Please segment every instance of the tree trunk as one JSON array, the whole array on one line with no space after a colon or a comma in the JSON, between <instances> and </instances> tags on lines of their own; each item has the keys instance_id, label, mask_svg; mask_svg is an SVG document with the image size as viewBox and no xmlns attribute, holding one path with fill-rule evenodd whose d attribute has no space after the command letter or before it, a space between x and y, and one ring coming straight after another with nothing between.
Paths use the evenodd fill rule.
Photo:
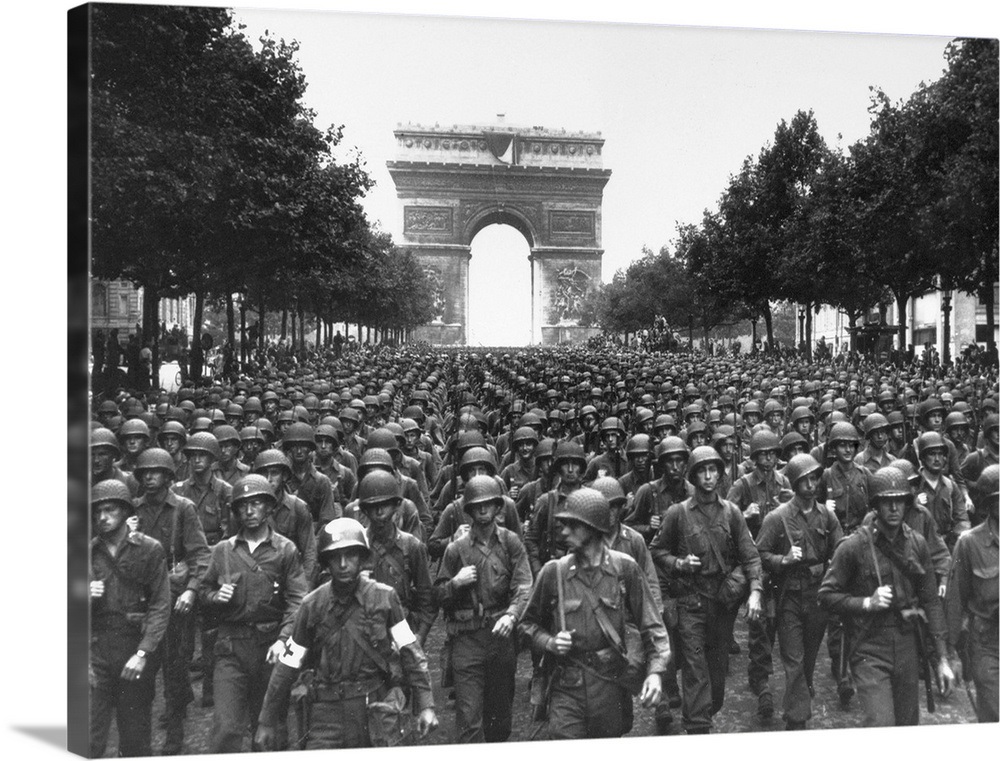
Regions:
<instances>
[{"instance_id":1,"label":"tree trunk","mask_svg":"<svg viewBox=\"0 0 1000 761\"><path fill-rule=\"evenodd\" d=\"M322 331L321 331L323 320L317 312L316 317L316 334L315 345L318 351L322 346Z\"/></svg>"},{"instance_id":2,"label":"tree trunk","mask_svg":"<svg viewBox=\"0 0 1000 761\"><path fill-rule=\"evenodd\" d=\"M247 360L247 341L246 322L247 300L245 292L240 304L240 369L242 370L246 364Z\"/></svg>"},{"instance_id":3,"label":"tree trunk","mask_svg":"<svg viewBox=\"0 0 1000 761\"><path fill-rule=\"evenodd\" d=\"M296 338L297 332L296 323L297 321L296 316L296 312L292 310L291 317L291 323L290 342L291 352L294 353L296 349Z\"/></svg>"},{"instance_id":4,"label":"tree trunk","mask_svg":"<svg viewBox=\"0 0 1000 761\"><path fill-rule=\"evenodd\" d=\"M805 343L805 357L808 362L812 362L813 352L813 303L808 303L806 309L805 332L803 339Z\"/></svg>"},{"instance_id":5,"label":"tree trunk","mask_svg":"<svg viewBox=\"0 0 1000 761\"><path fill-rule=\"evenodd\" d=\"M856 333L854 329L856 325L859 314L853 311L847 313L848 319L850 341L849 350L851 352L855 351L856 347Z\"/></svg>"},{"instance_id":6,"label":"tree trunk","mask_svg":"<svg viewBox=\"0 0 1000 761\"><path fill-rule=\"evenodd\" d=\"M899 349L905 354L907 350L906 335L906 305L909 299L909 294L899 293L893 289L894 298L895 297L897 306L898 328Z\"/></svg>"},{"instance_id":7,"label":"tree trunk","mask_svg":"<svg viewBox=\"0 0 1000 761\"><path fill-rule=\"evenodd\" d=\"M200 287L195 293L196 297L192 331L189 372L189 376L197 386L203 374L204 360L204 354L201 343L201 328L203 321L205 294L204 287Z\"/></svg>"},{"instance_id":8,"label":"tree trunk","mask_svg":"<svg viewBox=\"0 0 1000 761\"><path fill-rule=\"evenodd\" d=\"M771 309L769 303L767 303L764 308L763 315L765 323L768 347L769 352L774 350L773 322Z\"/></svg>"},{"instance_id":9,"label":"tree trunk","mask_svg":"<svg viewBox=\"0 0 1000 761\"><path fill-rule=\"evenodd\" d=\"M362 326L361 322L359 320L357 327L357 339L359 344L363 343Z\"/></svg>"},{"instance_id":10,"label":"tree trunk","mask_svg":"<svg viewBox=\"0 0 1000 761\"><path fill-rule=\"evenodd\" d=\"M281 326L280 339L283 340L287 337L288 309L287 308L282 308Z\"/></svg>"},{"instance_id":11,"label":"tree trunk","mask_svg":"<svg viewBox=\"0 0 1000 761\"><path fill-rule=\"evenodd\" d=\"M997 346L994 337L994 332L996 326L994 312L995 307L994 292L992 285L989 285L985 290L983 301L986 309L987 347L987 355L991 366L997 363Z\"/></svg>"},{"instance_id":12,"label":"tree trunk","mask_svg":"<svg viewBox=\"0 0 1000 761\"><path fill-rule=\"evenodd\" d=\"M235 311L232 292L228 290L226 296L227 328L227 341L229 348L228 356L231 358L224 370L227 378L231 378L236 369L233 366L236 354Z\"/></svg>"},{"instance_id":13,"label":"tree trunk","mask_svg":"<svg viewBox=\"0 0 1000 761\"><path fill-rule=\"evenodd\" d=\"M158 317L160 296L158 289L154 286L144 284L142 339L143 344L150 347L152 354L151 370L152 374L151 382L154 388L160 388L159 379L160 360L159 351L159 321Z\"/></svg>"},{"instance_id":14,"label":"tree trunk","mask_svg":"<svg viewBox=\"0 0 1000 761\"><path fill-rule=\"evenodd\" d=\"M258 327L258 358L264 357L265 337L265 319L266 315L265 306L265 294L263 282L261 282L259 289Z\"/></svg>"},{"instance_id":15,"label":"tree trunk","mask_svg":"<svg viewBox=\"0 0 1000 761\"><path fill-rule=\"evenodd\" d=\"M305 333L304 310L304 306L300 305L298 310L299 324L299 339L300 343L299 350L299 356L300 360L304 358L305 354Z\"/></svg>"}]
</instances>

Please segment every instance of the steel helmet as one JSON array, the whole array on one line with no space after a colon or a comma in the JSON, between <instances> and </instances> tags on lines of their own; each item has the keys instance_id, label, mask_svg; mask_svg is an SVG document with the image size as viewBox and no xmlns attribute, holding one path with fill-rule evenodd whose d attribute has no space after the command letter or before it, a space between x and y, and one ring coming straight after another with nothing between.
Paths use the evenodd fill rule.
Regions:
<instances>
[{"instance_id":1,"label":"steel helmet","mask_svg":"<svg viewBox=\"0 0 1000 761\"><path fill-rule=\"evenodd\" d=\"M912 491L905 475L899 470L891 466L884 466L875 472L871 478L871 482L874 499L902 497L912 499Z\"/></svg>"},{"instance_id":2,"label":"steel helmet","mask_svg":"<svg viewBox=\"0 0 1000 761\"><path fill-rule=\"evenodd\" d=\"M208 416L199 416L194 419L190 427L190 433L207 432L211 432L213 428L213 422Z\"/></svg>"},{"instance_id":3,"label":"steel helmet","mask_svg":"<svg viewBox=\"0 0 1000 761\"><path fill-rule=\"evenodd\" d=\"M249 425L243 427L238 434L240 441L259 440L257 441L266 442L266 439L260 427L256 425Z\"/></svg>"},{"instance_id":4,"label":"steel helmet","mask_svg":"<svg viewBox=\"0 0 1000 761\"><path fill-rule=\"evenodd\" d=\"M780 413L784 416L784 408L782 404L774 399L770 399L765 404L763 410L763 414L765 418L774 413Z\"/></svg>"},{"instance_id":5,"label":"steel helmet","mask_svg":"<svg viewBox=\"0 0 1000 761\"><path fill-rule=\"evenodd\" d=\"M946 430L956 427L962 426L967 427L969 426L969 422L965 414L960 411L951 411L945 418L943 427Z\"/></svg>"},{"instance_id":6,"label":"steel helmet","mask_svg":"<svg viewBox=\"0 0 1000 761\"><path fill-rule=\"evenodd\" d=\"M993 464L988 466L984 469L976 483L976 489L982 498L991 498L994 505L1000 493L1000 465Z\"/></svg>"},{"instance_id":7,"label":"steel helmet","mask_svg":"<svg viewBox=\"0 0 1000 761\"><path fill-rule=\"evenodd\" d=\"M524 441L532 441L537 444L539 440L538 433L532 428L527 426L523 426L515 430L511 440L512 446L516 448L518 444Z\"/></svg>"},{"instance_id":8,"label":"steel helmet","mask_svg":"<svg viewBox=\"0 0 1000 761\"><path fill-rule=\"evenodd\" d=\"M267 497L269 502L272 506L277 503L277 498L267 478L255 473L244 474L234 485L232 493L232 503L235 508L240 501L256 497Z\"/></svg>"},{"instance_id":9,"label":"steel helmet","mask_svg":"<svg viewBox=\"0 0 1000 761\"><path fill-rule=\"evenodd\" d=\"M366 449L383 449L391 454L394 451L400 452L399 443L394 434L386 428L380 428L371 431L366 440Z\"/></svg>"},{"instance_id":10,"label":"steel helmet","mask_svg":"<svg viewBox=\"0 0 1000 761\"><path fill-rule=\"evenodd\" d=\"M567 498L563 507L553 517L559 520L567 520L580 522L603 534L611 532L610 507L607 499L601 492L592 488L582 487L570 493Z\"/></svg>"},{"instance_id":11,"label":"steel helmet","mask_svg":"<svg viewBox=\"0 0 1000 761\"><path fill-rule=\"evenodd\" d=\"M109 478L94 484L91 489L91 505L94 506L101 502L113 501L125 505L129 514L134 513L134 505L131 494L128 487L124 483L117 479L113 478Z\"/></svg>"},{"instance_id":12,"label":"steel helmet","mask_svg":"<svg viewBox=\"0 0 1000 761\"><path fill-rule=\"evenodd\" d=\"M380 448L368 448L363 452L358 464L358 470L357 475L359 479L364 477L367 473L373 470L382 470L395 475L395 466L391 456L388 451Z\"/></svg>"},{"instance_id":13,"label":"steel helmet","mask_svg":"<svg viewBox=\"0 0 1000 761\"><path fill-rule=\"evenodd\" d=\"M113 432L103 426L95 429L91 433L91 449L104 448L109 448L114 450L116 458L121 455L120 447L117 438Z\"/></svg>"},{"instance_id":14,"label":"steel helmet","mask_svg":"<svg viewBox=\"0 0 1000 761\"><path fill-rule=\"evenodd\" d=\"M749 455L752 460L758 453L770 451L780 452L781 448L781 444L779 438L773 431L767 430L761 430L752 434L750 442L750 448Z\"/></svg>"},{"instance_id":15,"label":"steel helmet","mask_svg":"<svg viewBox=\"0 0 1000 761\"><path fill-rule=\"evenodd\" d=\"M941 400L935 397L931 397L919 403L917 410L918 415L921 421L926 424L927 419L932 412L940 412L943 416L946 410Z\"/></svg>"},{"instance_id":16,"label":"steel helmet","mask_svg":"<svg viewBox=\"0 0 1000 761\"><path fill-rule=\"evenodd\" d=\"M421 432L422 430L419 423L413 418L407 417L400 418L400 427L402 428L404 435L411 432Z\"/></svg>"},{"instance_id":17,"label":"steel helmet","mask_svg":"<svg viewBox=\"0 0 1000 761\"><path fill-rule=\"evenodd\" d=\"M144 450L137 459L134 471L137 474L145 470L166 470L173 478L176 474L176 466L172 457L165 449L155 447Z\"/></svg>"},{"instance_id":18,"label":"steel helmet","mask_svg":"<svg viewBox=\"0 0 1000 761\"><path fill-rule=\"evenodd\" d=\"M854 443L856 445L860 444L860 438L854 425L845 421L833 423L828 439L829 443L834 444L839 441L846 441Z\"/></svg>"},{"instance_id":19,"label":"steel helmet","mask_svg":"<svg viewBox=\"0 0 1000 761\"><path fill-rule=\"evenodd\" d=\"M642 453L651 454L652 450L651 440L649 435L640 433L632 436L628 441L626 445L626 456L631 457Z\"/></svg>"},{"instance_id":20,"label":"steel helmet","mask_svg":"<svg viewBox=\"0 0 1000 761\"><path fill-rule=\"evenodd\" d=\"M991 429L993 429L1000 427L1000 417L996 414L990 414L985 417L982 426L982 430L984 435L988 433Z\"/></svg>"},{"instance_id":21,"label":"steel helmet","mask_svg":"<svg viewBox=\"0 0 1000 761\"><path fill-rule=\"evenodd\" d=\"M944 450L947 452L948 448L946 443L942 436L938 433L933 431L929 431L920 435L917 441L917 450L918 456L922 458L926 453L936 450Z\"/></svg>"},{"instance_id":22,"label":"steel helmet","mask_svg":"<svg viewBox=\"0 0 1000 761\"><path fill-rule=\"evenodd\" d=\"M903 459L894 459L888 463L888 466L895 468L904 474L908 482L915 484L920 480L921 476L914 466L909 460Z\"/></svg>"},{"instance_id":23,"label":"steel helmet","mask_svg":"<svg viewBox=\"0 0 1000 761\"><path fill-rule=\"evenodd\" d=\"M692 483L694 483L696 473L700 467L710 462L716 463L721 473L725 465L721 456L716 449L710 446L699 446L692 451L689 458L687 473L687 479Z\"/></svg>"},{"instance_id":24,"label":"steel helmet","mask_svg":"<svg viewBox=\"0 0 1000 761\"><path fill-rule=\"evenodd\" d=\"M784 474L792 486L794 487L797 481L806 476L812 473L818 473L822 470L822 466L816 460L812 455L803 453L796 455L789 460L784 470Z\"/></svg>"},{"instance_id":25,"label":"steel helmet","mask_svg":"<svg viewBox=\"0 0 1000 761\"><path fill-rule=\"evenodd\" d=\"M330 439L338 441L340 440L340 435L335 427L329 424L321 423L316 427L315 434L315 438L317 441L321 439Z\"/></svg>"},{"instance_id":26,"label":"steel helmet","mask_svg":"<svg viewBox=\"0 0 1000 761\"><path fill-rule=\"evenodd\" d=\"M874 412L868 415L864 420L863 427L865 438L869 437L873 432L890 427L890 423L886 417L880 413Z\"/></svg>"},{"instance_id":27,"label":"steel helmet","mask_svg":"<svg viewBox=\"0 0 1000 761\"><path fill-rule=\"evenodd\" d=\"M357 547L363 550L363 556L367 557L370 553L367 535L364 526L356 520L349 518L338 518L326 523L319 533L317 541L317 556L322 560L324 555L332 553L336 551L353 547Z\"/></svg>"},{"instance_id":28,"label":"steel helmet","mask_svg":"<svg viewBox=\"0 0 1000 761\"><path fill-rule=\"evenodd\" d=\"M292 471L291 465L287 457L281 450L273 449L269 449L261 452L255 457L252 467L254 473L261 474L267 469L274 466L283 467L286 472L286 477L291 475Z\"/></svg>"},{"instance_id":29,"label":"steel helmet","mask_svg":"<svg viewBox=\"0 0 1000 761\"><path fill-rule=\"evenodd\" d=\"M485 465L492 475L496 473L496 462L491 452L483 447L473 447L466 450L463 454L460 463L459 472L464 476L468 469L475 465Z\"/></svg>"},{"instance_id":30,"label":"steel helmet","mask_svg":"<svg viewBox=\"0 0 1000 761\"><path fill-rule=\"evenodd\" d=\"M174 435L180 437L183 443L187 441L187 432L183 424L175 420L168 420L162 427L159 434L159 438L162 442L163 437L169 435Z\"/></svg>"},{"instance_id":31,"label":"steel helmet","mask_svg":"<svg viewBox=\"0 0 1000 761\"><path fill-rule=\"evenodd\" d=\"M581 464L581 467L586 468L587 462L583 447L581 444L570 441L561 441L556 444L553 455L554 459L553 466L557 468L563 461L575 461Z\"/></svg>"},{"instance_id":32,"label":"steel helmet","mask_svg":"<svg viewBox=\"0 0 1000 761\"><path fill-rule=\"evenodd\" d=\"M675 419L672 415L666 414L661 414L654 420L654 430L657 431L662 428L668 427L676 430L677 427Z\"/></svg>"},{"instance_id":33,"label":"steel helmet","mask_svg":"<svg viewBox=\"0 0 1000 761\"><path fill-rule=\"evenodd\" d=\"M619 418L611 416L605 419L600 425L600 430L602 435L607 432L616 432L621 434L625 432L624 426Z\"/></svg>"},{"instance_id":34,"label":"steel helmet","mask_svg":"<svg viewBox=\"0 0 1000 761\"><path fill-rule=\"evenodd\" d=\"M602 493L610 506L619 501L623 503L626 501L626 496L622 487L617 479L607 476L597 477L589 487Z\"/></svg>"},{"instance_id":35,"label":"steel helmet","mask_svg":"<svg viewBox=\"0 0 1000 761\"><path fill-rule=\"evenodd\" d=\"M798 406L793 409L789 417L789 421L793 425L800 420L806 419L814 421L815 417L812 411L808 406L802 405L803 406Z\"/></svg>"},{"instance_id":36,"label":"steel helmet","mask_svg":"<svg viewBox=\"0 0 1000 761\"><path fill-rule=\"evenodd\" d=\"M263 409L260 398L255 397L250 397L243 406L243 413L252 413L263 414Z\"/></svg>"},{"instance_id":37,"label":"steel helmet","mask_svg":"<svg viewBox=\"0 0 1000 761\"><path fill-rule=\"evenodd\" d=\"M220 458L221 452L218 439L210 432L195 432L187 441L183 449L186 454L198 451L209 453L216 461Z\"/></svg>"},{"instance_id":38,"label":"steel helmet","mask_svg":"<svg viewBox=\"0 0 1000 761\"><path fill-rule=\"evenodd\" d=\"M503 493L500 485L493 476L481 475L471 478L465 485L462 500L463 510L467 512L474 505L486 502L498 502L503 503Z\"/></svg>"},{"instance_id":39,"label":"steel helmet","mask_svg":"<svg viewBox=\"0 0 1000 761\"><path fill-rule=\"evenodd\" d=\"M791 447L803 445L808 447L808 441L800 434L794 431L791 431L783 436L779 442L779 446L782 456L785 456Z\"/></svg>"},{"instance_id":40,"label":"steel helmet","mask_svg":"<svg viewBox=\"0 0 1000 761\"><path fill-rule=\"evenodd\" d=\"M455 445L456 452L460 454L466 450L475 447L486 447L486 441L482 433L477 429L473 430L462 431L458 434Z\"/></svg>"},{"instance_id":41,"label":"steel helmet","mask_svg":"<svg viewBox=\"0 0 1000 761\"><path fill-rule=\"evenodd\" d=\"M150 439L150 431L147 423L140 418L136 417L125 421L119 429L118 434L119 438L123 441L126 437L133 436L142 436L148 442Z\"/></svg>"},{"instance_id":42,"label":"steel helmet","mask_svg":"<svg viewBox=\"0 0 1000 761\"><path fill-rule=\"evenodd\" d=\"M684 440L676 436L668 436L659 442L655 450L656 458L658 462L669 455L680 454L687 458L689 457L690 451Z\"/></svg>"},{"instance_id":43,"label":"steel helmet","mask_svg":"<svg viewBox=\"0 0 1000 761\"><path fill-rule=\"evenodd\" d=\"M283 446L306 445L311 449L315 449L315 433L312 427L308 423L300 422L295 422L288 427L283 434L282 439Z\"/></svg>"},{"instance_id":44,"label":"steel helmet","mask_svg":"<svg viewBox=\"0 0 1000 761\"><path fill-rule=\"evenodd\" d=\"M361 480L358 486L358 500L362 507L372 506L388 502L393 502L401 500L400 487L393 474L383 470L370 470Z\"/></svg>"},{"instance_id":45,"label":"steel helmet","mask_svg":"<svg viewBox=\"0 0 1000 761\"><path fill-rule=\"evenodd\" d=\"M556 444L555 440L550 438L542 438L535 450L535 460L536 464L541 459L553 457Z\"/></svg>"}]
</instances>

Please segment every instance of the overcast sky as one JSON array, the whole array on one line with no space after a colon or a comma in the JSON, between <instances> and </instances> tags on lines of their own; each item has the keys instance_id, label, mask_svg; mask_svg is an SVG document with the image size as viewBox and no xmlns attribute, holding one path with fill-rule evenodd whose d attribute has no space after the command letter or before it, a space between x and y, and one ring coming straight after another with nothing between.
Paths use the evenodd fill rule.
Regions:
<instances>
[{"instance_id":1,"label":"overcast sky","mask_svg":"<svg viewBox=\"0 0 1000 761\"><path fill-rule=\"evenodd\" d=\"M401 241L401 208L385 163L394 157L396 124L494 124L497 113L504 113L508 124L600 132L605 139L604 163L612 172L603 200L604 280L639 256L643 245L656 249L673 240L677 223L698 223L704 208L713 208L728 179L747 155L758 153L782 119L790 120L798 109L814 110L820 131L829 144L846 146L868 134L870 86L882 87L894 100L907 97L921 83L941 76L946 37L742 30L626 24L476 19L236 9L251 39L269 30L273 35L300 42L299 60L309 83L305 101L317 112L318 125L345 124L344 148L359 150L377 184L364 203L371 218ZM529 270L526 241L510 227L485 229L473 242L471 269L472 343L525 343L529 337Z\"/></svg>"}]
</instances>

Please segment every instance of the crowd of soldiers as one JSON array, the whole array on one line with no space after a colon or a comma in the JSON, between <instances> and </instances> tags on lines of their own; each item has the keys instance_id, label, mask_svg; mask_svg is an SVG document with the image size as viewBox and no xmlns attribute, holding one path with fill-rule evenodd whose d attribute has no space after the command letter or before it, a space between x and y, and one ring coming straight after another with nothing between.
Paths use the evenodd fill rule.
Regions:
<instances>
[{"instance_id":1,"label":"crowd of soldiers","mask_svg":"<svg viewBox=\"0 0 1000 761\"><path fill-rule=\"evenodd\" d=\"M562 348L480 353L407 348L362 355L318 355L298 368L157 394L119 394L92 402L91 753L103 756L114 717L122 756L150 755L156 674L162 670L164 754L184 753L193 655L200 649L201 708L213 710L209 752L395 745L432 732L439 724L425 647L433 627L444 625L441 684L455 704L455 742L502 742L511 736L517 658L530 650L532 719L546 724L550 738L617 737L631 731L635 704L655 712L656 733L708 734L723 704L738 612L748 620L748 680L762 725L774 721L772 687L774 640L786 675L779 714L787 729L806 729L815 699L814 676L824 637L841 704L860 701L866 726L917 724L922 681L929 704L964 683L980 721L997 721L999 419L995 371L972 375L858 362L838 367L757 356L729 357Z\"/></svg>"}]
</instances>

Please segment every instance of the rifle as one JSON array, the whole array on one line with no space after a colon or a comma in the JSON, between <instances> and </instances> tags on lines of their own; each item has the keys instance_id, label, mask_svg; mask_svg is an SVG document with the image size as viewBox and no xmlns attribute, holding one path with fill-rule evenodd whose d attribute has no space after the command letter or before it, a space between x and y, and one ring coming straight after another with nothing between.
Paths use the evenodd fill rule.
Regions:
<instances>
[{"instance_id":1,"label":"rifle","mask_svg":"<svg viewBox=\"0 0 1000 761\"><path fill-rule=\"evenodd\" d=\"M927 630L928 625L925 612L917 607L901 611L901 615L904 620L909 621L914 625L914 630L921 666L921 673L925 688L928 712L933 714L936 709L934 694L934 687L940 688L936 671L932 670L931 661L936 654L930 644L931 639Z\"/></svg>"}]
</instances>

